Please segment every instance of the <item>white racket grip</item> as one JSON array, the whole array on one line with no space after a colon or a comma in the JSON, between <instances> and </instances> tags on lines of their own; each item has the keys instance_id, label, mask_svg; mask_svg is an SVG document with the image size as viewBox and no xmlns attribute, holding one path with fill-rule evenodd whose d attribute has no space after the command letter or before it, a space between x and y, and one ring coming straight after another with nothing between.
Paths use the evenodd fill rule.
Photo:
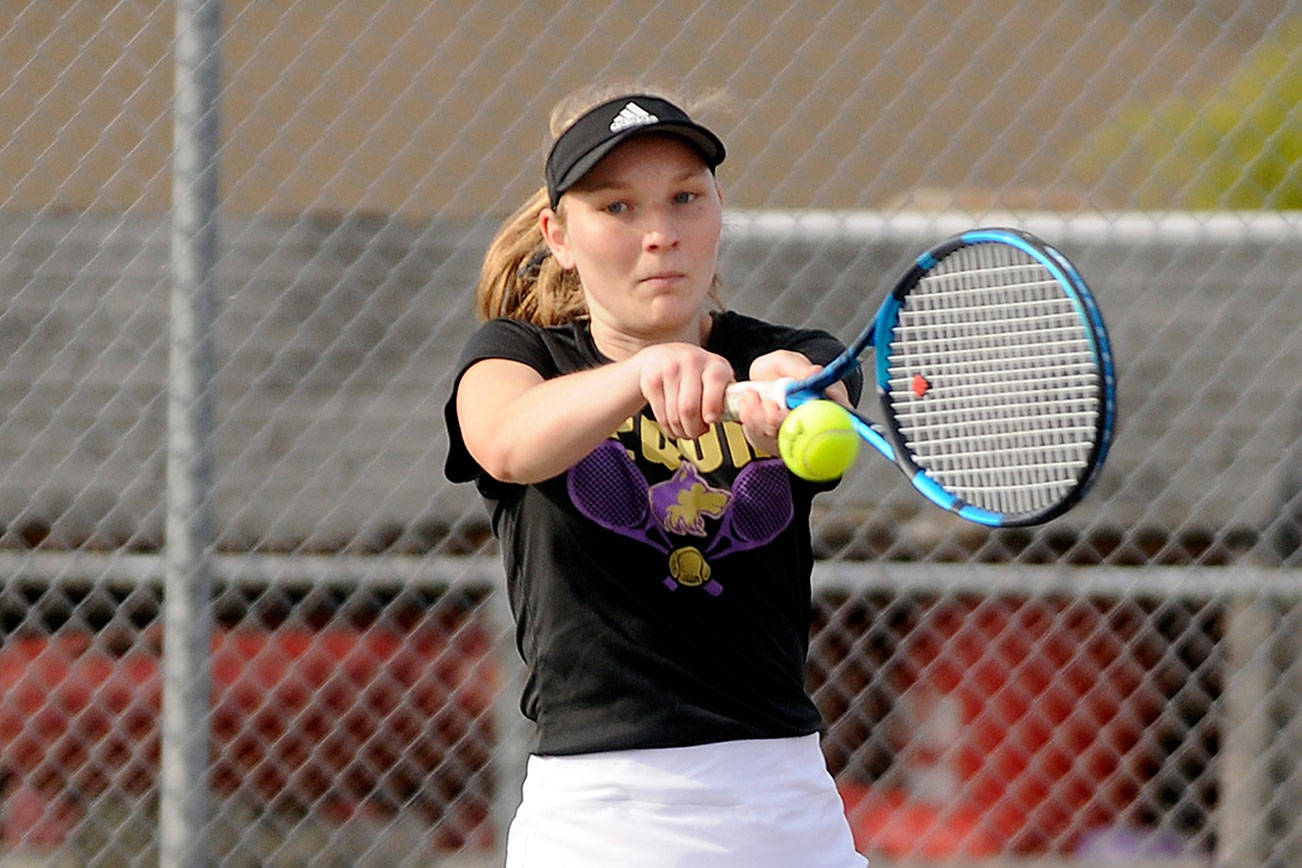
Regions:
<instances>
[{"instance_id":1,"label":"white racket grip","mask_svg":"<svg viewBox=\"0 0 1302 868\"><path fill-rule=\"evenodd\" d=\"M794 380L790 376L773 380L757 380L736 382L726 387L724 395L724 420L739 421L738 404L741 395L748 393L757 393L762 397L785 406L788 388Z\"/></svg>"}]
</instances>

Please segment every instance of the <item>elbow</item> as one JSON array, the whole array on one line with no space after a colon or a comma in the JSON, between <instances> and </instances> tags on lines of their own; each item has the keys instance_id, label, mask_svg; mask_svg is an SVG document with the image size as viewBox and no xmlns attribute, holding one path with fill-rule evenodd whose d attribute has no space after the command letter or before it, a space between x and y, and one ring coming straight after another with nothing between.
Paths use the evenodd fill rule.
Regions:
<instances>
[{"instance_id":1,"label":"elbow","mask_svg":"<svg viewBox=\"0 0 1302 868\"><path fill-rule=\"evenodd\" d=\"M527 484L528 480L520 478L509 450L501 448L490 447L482 450L481 454L472 453L483 471L497 482L517 484Z\"/></svg>"},{"instance_id":2,"label":"elbow","mask_svg":"<svg viewBox=\"0 0 1302 868\"><path fill-rule=\"evenodd\" d=\"M553 474L540 472L537 468L531 467L525 456L520 455L507 444L486 444L479 450L472 450L472 455L483 471L495 481L510 484L525 485L542 481Z\"/></svg>"}]
</instances>

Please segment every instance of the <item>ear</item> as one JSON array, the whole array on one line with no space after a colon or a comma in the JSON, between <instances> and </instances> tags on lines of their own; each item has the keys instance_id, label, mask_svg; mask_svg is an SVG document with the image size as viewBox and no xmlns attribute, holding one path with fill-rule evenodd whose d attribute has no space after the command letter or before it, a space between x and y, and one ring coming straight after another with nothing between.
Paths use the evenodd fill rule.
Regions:
<instances>
[{"instance_id":1,"label":"ear","mask_svg":"<svg viewBox=\"0 0 1302 868\"><path fill-rule=\"evenodd\" d=\"M553 258L562 269L569 270L575 268L575 260L568 246L568 234L564 223L553 209L545 208L539 214L539 227L545 241L552 252Z\"/></svg>"}]
</instances>

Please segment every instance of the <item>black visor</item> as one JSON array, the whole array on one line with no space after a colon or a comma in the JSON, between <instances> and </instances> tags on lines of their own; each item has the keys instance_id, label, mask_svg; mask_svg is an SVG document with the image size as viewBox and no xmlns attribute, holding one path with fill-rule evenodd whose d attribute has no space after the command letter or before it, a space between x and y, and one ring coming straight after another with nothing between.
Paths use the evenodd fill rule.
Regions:
<instances>
[{"instance_id":1,"label":"black visor","mask_svg":"<svg viewBox=\"0 0 1302 868\"><path fill-rule=\"evenodd\" d=\"M726 153L723 143L714 133L694 121L681 109L665 100L649 96L635 95L622 97L600 105L582 116L560 135L548 155L545 173L551 208L555 209L562 194L568 190L605 156L622 142L634 136L653 132L676 135L696 147L711 172L723 161Z\"/></svg>"}]
</instances>

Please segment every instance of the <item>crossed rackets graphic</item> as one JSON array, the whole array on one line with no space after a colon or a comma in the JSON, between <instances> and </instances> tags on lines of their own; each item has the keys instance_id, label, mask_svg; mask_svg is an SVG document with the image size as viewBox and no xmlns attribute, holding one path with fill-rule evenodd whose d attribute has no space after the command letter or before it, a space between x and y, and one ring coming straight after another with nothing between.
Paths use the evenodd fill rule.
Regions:
<instances>
[{"instance_id":1,"label":"crossed rackets graphic","mask_svg":"<svg viewBox=\"0 0 1302 868\"><path fill-rule=\"evenodd\" d=\"M568 492L577 510L599 526L646 544L669 556L664 584L670 591L681 587L700 587L715 597L725 589L712 575L710 561L735 552L755 549L771 542L793 521L794 509L788 472L779 459L763 459L750 462L737 473L730 492L713 488L726 496L716 530L703 550L692 544L678 545L672 539L666 524L682 528L682 522L668 521L669 509L676 505L692 510L695 487L706 482L687 461L672 480L652 486L619 442L608 439L568 471ZM686 535L707 537L703 522L698 533L693 527Z\"/></svg>"}]
</instances>

